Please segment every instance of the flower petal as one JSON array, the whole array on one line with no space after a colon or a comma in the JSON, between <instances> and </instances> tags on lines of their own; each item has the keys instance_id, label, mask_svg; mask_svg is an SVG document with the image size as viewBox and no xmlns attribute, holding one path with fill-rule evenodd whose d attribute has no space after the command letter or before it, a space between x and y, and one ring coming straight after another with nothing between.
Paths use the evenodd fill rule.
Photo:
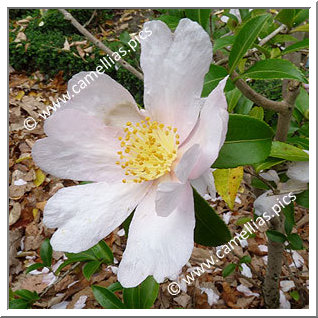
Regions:
<instances>
[{"instance_id":1,"label":"flower petal","mask_svg":"<svg viewBox=\"0 0 318 318\"><path fill-rule=\"evenodd\" d=\"M129 184L117 183L110 184L106 183L95 183L69 187L61 189L47 202L44 211L44 217L43 221L46 226L52 228L58 227L51 240L52 248L57 251L73 252L77 253L86 250L96 244L105 237L125 220L144 196L148 188L149 183L138 184L130 183Z\"/></svg>"},{"instance_id":2,"label":"flower petal","mask_svg":"<svg viewBox=\"0 0 318 318\"><path fill-rule=\"evenodd\" d=\"M60 109L73 109L80 110L90 115L98 118L107 125L112 126L117 126L122 127L128 121L140 121L141 115L134 99L130 93L121 85L107 75L91 71L93 72L81 72L73 76L68 83L68 92L72 98L65 104L61 104L62 108Z\"/></svg>"},{"instance_id":3,"label":"flower petal","mask_svg":"<svg viewBox=\"0 0 318 318\"><path fill-rule=\"evenodd\" d=\"M307 183L309 182L309 162L307 161L303 161L305 162L292 162L289 166L288 170L287 170L286 174L289 178L300 182Z\"/></svg>"},{"instance_id":4,"label":"flower petal","mask_svg":"<svg viewBox=\"0 0 318 318\"><path fill-rule=\"evenodd\" d=\"M208 195L213 199L217 198L216 197L216 191L212 169L208 168L207 171L202 174L199 178L191 180L191 184L202 197L206 196L204 195Z\"/></svg>"},{"instance_id":5,"label":"flower petal","mask_svg":"<svg viewBox=\"0 0 318 318\"><path fill-rule=\"evenodd\" d=\"M193 237L195 222L193 197L190 185L188 185L188 197L181 203L176 210L166 217L161 217L157 215L155 209L156 188L154 185L151 190L138 206L129 229L129 235L126 249L119 267L118 278L123 287L127 288L136 286L142 282L147 276L152 275L159 284L167 277L178 273L191 256L194 242Z\"/></svg>"},{"instance_id":6,"label":"flower petal","mask_svg":"<svg viewBox=\"0 0 318 318\"><path fill-rule=\"evenodd\" d=\"M187 196L189 195L189 184L185 184L178 182L163 182L158 185L155 203L157 215L165 217L169 215L177 208L179 204L185 200L187 200Z\"/></svg>"},{"instance_id":7,"label":"flower petal","mask_svg":"<svg viewBox=\"0 0 318 318\"><path fill-rule=\"evenodd\" d=\"M189 137L179 150L178 155L181 156L187 152L187 150L195 144L199 144L200 147L197 161L189 176L189 179L197 179L210 167L217 158L220 150L225 140L229 115L227 109L227 102L223 91L227 78L226 76L210 94L206 100L204 105L200 113L200 117L196 126Z\"/></svg>"},{"instance_id":8,"label":"flower petal","mask_svg":"<svg viewBox=\"0 0 318 318\"><path fill-rule=\"evenodd\" d=\"M115 164L118 159L117 150L120 150L119 140L117 138L121 131L121 129L114 127L107 127L100 121L96 118L79 111L71 109L66 109L56 113L54 116L47 119L44 125L46 133L49 137L37 141L33 147L32 152L32 156L36 164L45 171L57 177L67 179L82 181L106 181L111 182L120 180L124 178L124 170L119 166Z\"/></svg>"},{"instance_id":9,"label":"flower petal","mask_svg":"<svg viewBox=\"0 0 318 318\"><path fill-rule=\"evenodd\" d=\"M196 104L196 99L200 98L204 80L204 75L208 72L210 64L212 60L212 45L208 35L199 24L188 19L181 19L173 35L165 24L160 21L153 21L145 23L144 28L145 32L153 32L146 38L141 40L141 66L143 70L145 83L144 96L145 107L149 112L150 116L159 121L177 128L179 133L181 142L186 138L193 128L196 122L199 111L199 107Z\"/></svg>"}]
</instances>

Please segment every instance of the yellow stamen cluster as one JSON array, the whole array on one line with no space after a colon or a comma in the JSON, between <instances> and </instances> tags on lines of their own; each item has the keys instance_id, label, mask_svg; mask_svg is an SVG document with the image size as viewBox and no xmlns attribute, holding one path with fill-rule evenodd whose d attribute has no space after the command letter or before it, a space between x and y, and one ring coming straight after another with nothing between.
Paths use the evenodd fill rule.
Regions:
<instances>
[{"instance_id":1,"label":"yellow stamen cluster","mask_svg":"<svg viewBox=\"0 0 318 318\"><path fill-rule=\"evenodd\" d=\"M151 121L149 117L146 117L145 120L135 123L127 122L125 129L124 127L125 136L119 137L121 149L122 150L117 152L120 160L115 163L121 166L125 171L127 178L122 180L123 183L130 182L140 183L144 181L153 180L161 176L170 171L171 165L176 158L178 145L179 145L179 136L177 133L177 129L170 126L166 126L156 121Z\"/></svg>"}]
</instances>

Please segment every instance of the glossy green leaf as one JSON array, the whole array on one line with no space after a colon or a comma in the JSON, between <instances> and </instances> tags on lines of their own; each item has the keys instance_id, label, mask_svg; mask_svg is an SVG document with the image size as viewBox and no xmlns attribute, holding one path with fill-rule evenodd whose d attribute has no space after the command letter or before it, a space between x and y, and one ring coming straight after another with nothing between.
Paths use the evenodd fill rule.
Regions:
<instances>
[{"instance_id":1,"label":"glossy green leaf","mask_svg":"<svg viewBox=\"0 0 318 318\"><path fill-rule=\"evenodd\" d=\"M247 255L246 255L242 257L239 261L240 264L245 263L251 263L251 257Z\"/></svg>"},{"instance_id":2,"label":"glossy green leaf","mask_svg":"<svg viewBox=\"0 0 318 318\"><path fill-rule=\"evenodd\" d=\"M114 259L114 258L113 254L111 250L104 240L101 240L100 242L91 248L97 259L103 262L104 263L113 263Z\"/></svg>"},{"instance_id":3,"label":"glossy green leaf","mask_svg":"<svg viewBox=\"0 0 318 318\"><path fill-rule=\"evenodd\" d=\"M212 167L215 168L230 168L258 163L264 161L269 156L274 132L265 122L249 116L236 114L230 114L229 118L228 129L225 142L221 149L218 157Z\"/></svg>"},{"instance_id":4,"label":"glossy green leaf","mask_svg":"<svg viewBox=\"0 0 318 318\"><path fill-rule=\"evenodd\" d=\"M283 243L285 242L287 238L284 234L274 230L268 230L267 229L266 234L269 240L276 242Z\"/></svg>"},{"instance_id":5,"label":"glossy green leaf","mask_svg":"<svg viewBox=\"0 0 318 318\"><path fill-rule=\"evenodd\" d=\"M228 228L224 222L216 213L213 208L209 205L207 201L203 198L193 189L194 201L196 223L194 233L194 239L196 243L201 244L207 246L218 246L227 242L231 239L231 235Z\"/></svg>"},{"instance_id":6,"label":"glossy green leaf","mask_svg":"<svg viewBox=\"0 0 318 318\"><path fill-rule=\"evenodd\" d=\"M133 288L124 288L123 293L123 297L125 305L129 308L136 309L148 309L152 307L158 295L159 288L159 284L156 282L152 276L148 276L141 284Z\"/></svg>"},{"instance_id":7,"label":"glossy green leaf","mask_svg":"<svg viewBox=\"0 0 318 318\"><path fill-rule=\"evenodd\" d=\"M249 113L249 116L256 118L260 120L263 120L264 116L264 109L261 107L256 106L254 107L253 107Z\"/></svg>"},{"instance_id":8,"label":"glossy green leaf","mask_svg":"<svg viewBox=\"0 0 318 318\"><path fill-rule=\"evenodd\" d=\"M242 95L238 101L237 105L236 106L234 111L238 114L247 115L251 109L254 103L243 95Z\"/></svg>"},{"instance_id":9,"label":"glossy green leaf","mask_svg":"<svg viewBox=\"0 0 318 318\"><path fill-rule=\"evenodd\" d=\"M49 267L51 266L52 262L52 254L53 252L51 244L49 239L45 239L42 244L40 250L40 255L43 262L44 266Z\"/></svg>"},{"instance_id":10,"label":"glossy green leaf","mask_svg":"<svg viewBox=\"0 0 318 318\"><path fill-rule=\"evenodd\" d=\"M300 296L297 290L294 290L289 293L292 298L297 301L300 299Z\"/></svg>"},{"instance_id":11,"label":"glossy green leaf","mask_svg":"<svg viewBox=\"0 0 318 318\"><path fill-rule=\"evenodd\" d=\"M223 269L222 274L223 278L224 278L228 276L234 272L237 266L236 264L231 263L229 264Z\"/></svg>"},{"instance_id":12,"label":"glossy green leaf","mask_svg":"<svg viewBox=\"0 0 318 318\"><path fill-rule=\"evenodd\" d=\"M73 262L83 261L98 260L96 256L90 248L89 250L78 253L65 253L66 257L67 255L68 260L70 260Z\"/></svg>"},{"instance_id":13,"label":"glossy green leaf","mask_svg":"<svg viewBox=\"0 0 318 318\"><path fill-rule=\"evenodd\" d=\"M89 280L92 275L98 270L102 262L100 261L88 261L83 267L83 274L86 279Z\"/></svg>"},{"instance_id":14,"label":"glossy green leaf","mask_svg":"<svg viewBox=\"0 0 318 318\"><path fill-rule=\"evenodd\" d=\"M290 61L282 59L268 59L262 60L257 62L251 67L243 74L241 76L242 78L261 79L292 79L307 83L308 82L301 71L292 63Z\"/></svg>"},{"instance_id":15,"label":"glossy green leaf","mask_svg":"<svg viewBox=\"0 0 318 318\"><path fill-rule=\"evenodd\" d=\"M289 144L277 141L273 141L271 150L270 155L272 157L279 158L291 161L308 161L309 159L309 155L301 149L298 148Z\"/></svg>"},{"instance_id":16,"label":"glossy green leaf","mask_svg":"<svg viewBox=\"0 0 318 318\"><path fill-rule=\"evenodd\" d=\"M302 148L303 149L308 150L309 148L309 138L304 137L300 137L294 136L292 137L288 137L287 140L288 143Z\"/></svg>"},{"instance_id":17,"label":"glossy green leaf","mask_svg":"<svg viewBox=\"0 0 318 318\"><path fill-rule=\"evenodd\" d=\"M226 36L216 39L213 46L213 52L214 52L228 46L234 45L233 44L236 37L235 35L229 35L231 36Z\"/></svg>"},{"instance_id":18,"label":"glossy green leaf","mask_svg":"<svg viewBox=\"0 0 318 318\"><path fill-rule=\"evenodd\" d=\"M231 112L233 111L236 106L238 102L238 101L242 95L242 93L239 89L235 87L234 89L225 93L227 101L228 107L228 111Z\"/></svg>"},{"instance_id":19,"label":"glossy green leaf","mask_svg":"<svg viewBox=\"0 0 318 318\"><path fill-rule=\"evenodd\" d=\"M35 291L33 292L26 289L22 289L14 292L14 294L18 296L23 299L33 302L40 299L39 295Z\"/></svg>"},{"instance_id":20,"label":"glossy green leaf","mask_svg":"<svg viewBox=\"0 0 318 318\"><path fill-rule=\"evenodd\" d=\"M285 206L282 210L285 216L285 220L284 225L285 231L287 235L290 234L295 224L294 215L294 207L293 203L288 204L290 205Z\"/></svg>"},{"instance_id":21,"label":"glossy green leaf","mask_svg":"<svg viewBox=\"0 0 318 318\"><path fill-rule=\"evenodd\" d=\"M202 92L202 97L207 97L223 78L225 78L228 74L227 70L221 66L218 66L214 64L211 64L210 67L209 72L205 75L204 84Z\"/></svg>"},{"instance_id":22,"label":"glossy green leaf","mask_svg":"<svg viewBox=\"0 0 318 318\"><path fill-rule=\"evenodd\" d=\"M240 226L243 225L248 222L252 220L252 218L250 217L241 217L243 218L239 218L236 222L235 224Z\"/></svg>"},{"instance_id":23,"label":"glossy green leaf","mask_svg":"<svg viewBox=\"0 0 318 318\"><path fill-rule=\"evenodd\" d=\"M290 33L301 32L309 32L309 24L303 24L305 25L301 25L291 30Z\"/></svg>"},{"instance_id":24,"label":"glossy green leaf","mask_svg":"<svg viewBox=\"0 0 318 318\"><path fill-rule=\"evenodd\" d=\"M277 35L273 38L271 39L270 43L274 43L272 44L278 43L295 42L299 40L293 36L289 34L279 34Z\"/></svg>"},{"instance_id":25,"label":"glossy green leaf","mask_svg":"<svg viewBox=\"0 0 318 318\"><path fill-rule=\"evenodd\" d=\"M35 263L29 266L28 267L25 272L26 273L30 273L31 271L39 269L44 267L44 264L40 263Z\"/></svg>"},{"instance_id":26,"label":"glossy green leaf","mask_svg":"<svg viewBox=\"0 0 318 318\"><path fill-rule=\"evenodd\" d=\"M108 290L114 293L114 292L123 290L123 289L122 285L118 282L116 282L107 287Z\"/></svg>"},{"instance_id":27,"label":"glossy green leaf","mask_svg":"<svg viewBox=\"0 0 318 318\"><path fill-rule=\"evenodd\" d=\"M212 10L210 9L185 9L185 11L186 17L192 20L197 22L205 29L207 28L210 15Z\"/></svg>"},{"instance_id":28,"label":"glossy green leaf","mask_svg":"<svg viewBox=\"0 0 318 318\"><path fill-rule=\"evenodd\" d=\"M24 299L19 298L21 299L16 299L9 301L9 309L29 309L31 306L30 302Z\"/></svg>"},{"instance_id":29,"label":"glossy green leaf","mask_svg":"<svg viewBox=\"0 0 318 318\"><path fill-rule=\"evenodd\" d=\"M270 16L266 14L264 15L257 16L247 21L240 30L234 42L229 58L230 74L234 71L240 60L244 56L247 51L253 44L261 30L267 21Z\"/></svg>"},{"instance_id":30,"label":"glossy green leaf","mask_svg":"<svg viewBox=\"0 0 318 318\"><path fill-rule=\"evenodd\" d=\"M288 235L287 238L290 244L289 244L288 248L290 248L294 250L302 250L303 248L303 244L302 240L298 234L294 233Z\"/></svg>"},{"instance_id":31,"label":"glossy green leaf","mask_svg":"<svg viewBox=\"0 0 318 318\"><path fill-rule=\"evenodd\" d=\"M302 115L305 115L306 112L309 108L309 95L305 89L301 87L299 93L299 94L296 99L295 103L295 107L300 111Z\"/></svg>"},{"instance_id":32,"label":"glossy green leaf","mask_svg":"<svg viewBox=\"0 0 318 318\"><path fill-rule=\"evenodd\" d=\"M309 190L306 190L296 195L297 199L296 198L296 203L306 208L309 208Z\"/></svg>"},{"instance_id":33,"label":"glossy green leaf","mask_svg":"<svg viewBox=\"0 0 318 318\"><path fill-rule=\"evenodd\" d=\"M102 307L106 309L125 309L126 307L117 296L106 288L100 286L94 285L93 284L92 289L95 298Z\"/></svg>"},{"instance_id":34,"label":"glossy green leaf","mask_svg":"<svg viewBox=\"0 0 318 318\"><path fill-rule=\"evenodd\" d=\"M289 53L301 50L301 49L305 49L309 47L309 39L307 38L303 40L295 43L285 48L286 49L282 51L281 55L289 54Z\"/></svg>"},{"instance_id":35,"label":"glossy green leaf","mask_svg":"<svg viewBox=\"0 0 318 318\"><path fill-rule=\"evenodd\" d=\"M269 157L264 161L253 165L256 172L257 173L261 172L260 171L269 169L274 166L282 163L285 162L285 159L280 159Z\"/></svg>"},{"instance_id":36,"label":"glossy green leaf","mask_svg":"<svg viewBox=\"0 0 318 318\"><path fill-rule=\"evenodd\" d=\"M296 13L293 19L293 26L296 26L305 21L309 19L309 9L296 9Z\"/></svg>"},{"instance_id":37,"label":"glossy green leaf","mask_svg":"<svg viewBox=\"0 0 318 318\"><path fill-rule=\"evenodd\" d=\"M248 9L239 9L240 14L242 22L243 21L244 21L248 19L251 15L250 10Z\"/></svg>"},{"instance_id":38,"label":"glossy green leaf","mask_svg":"<svg viewBox=\"0 0 318 318\"><path fill-rule=\"evenodd\" d=\"M288 26L290 29L293 25L293 21L296 14L296 9L283 9L281 10L280 10L276 17L276 21L277 20Z\"/></svg>"}]
</instances>

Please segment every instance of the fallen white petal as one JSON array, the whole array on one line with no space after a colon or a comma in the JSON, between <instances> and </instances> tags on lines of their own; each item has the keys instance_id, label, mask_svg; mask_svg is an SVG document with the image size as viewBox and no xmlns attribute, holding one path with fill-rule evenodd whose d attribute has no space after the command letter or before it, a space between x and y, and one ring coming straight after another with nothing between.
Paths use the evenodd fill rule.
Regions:
<instances>
[{"instance_id":1,"label":"fallen white petal","mask_svg":"<svg viewBox=\"0 0 318 318\"><path fill-rule=\"evenodd\" d=\"M120 229L117 233L118 237L119 235L120 237L125 235L125 230L124 229Z\"/></svg>"},{"instance_id":2,"label":"fallen white petal","mask_svg":"<svg viewBox=\"0 0 318 318\"><path fill-rule=\"evenodd\" d=\"M241 265L243 269L241 272L241 274L249 278L252 278L252 274L250 268L244 263L242 264Z\"/></svg>"},{"instance_id":3,"label":"fallen white petal","mask_svg":"<svg viewBox=\"0 0 318 318\"><path fill-rule=\"evenodd\" d=\"M63 301L61 302L56 304L50 307L50 309L67 309L67 305L71 302L69 301Z\"/></svg>"},{"instance_id":4,"label":"fallen white petal","mask_svg":"<svg viewBox=\"0 0 318 318\"><path fill-rule=\"evenodd\" d=\"M22 179L17 179L19 180L14 181L14 185L19 186L21 186L27 184L27 182Z\"/></svg>"},{"instance_id":5,"label":"fallen white petal","mask_svg":"<svg viewBox=\"0 0 318 318\"><path fill-rule=\"evenodd\" d=\"M85 307L86 303L87 297L86 295L81 295L83 296L80 296L76 303L74 305L74 309L83 309Z\"/></svg>"},{"instance_id":6,"label":"fallen white petal","mask_svg":"<svg viewBox=\"0 0 318 318\"><path fill-rule=\"evenodd\" d=\"M224 224L229 224L230 219L232 214L232 212L226 212L228 213L223 213L222 215L223 221L226 223Z\"/></svg>"},{"instance_id":7,"label":"fallen white petal","mask_svg":"<svg viewBox=\"0 0 318 318\"><path fill-rule=\"evenodd\" d=\"M291 308L291 304L290 303L286 298L285 294L280 290L280 309L289 309Z\"/></svg>"},{"instance_id":8,"label":"fallen white petal","mask_svg":"<svg viewBox=\"0 0 318 318\"><path fill-rule=\"evenodd\" d=\"M237 290L240 292L244 293L245 296L254 296L258 297L261 296L257 293L252 292L249 288L242 284L241 283L238 287L237 285Z\"/></svg>"},{"instance_id":9,"label":"fallen white petal","mask_svg":"<svg viewBox=\"0 0 318 318\"><path fill-rule=\"evenodd\" d=\"M283 280L285 281L280 281L280 286L283 292L287 292L291 289L295 287L294 281L288 280Z\"/></svg>"},{"instance_id":10,"label":"fallen white petal","mask_svg":"<svg viewBox=\"0 0 318 318\"><path fill-rule=\"evenodd\" d=\"M200 286L201 294L203 293L207 293L206 294L208 298L208 304L211 306L217 303L219 299L219 295L216 294L213 290L213 289L201 287Z\"/></svg>"}]
</instances>

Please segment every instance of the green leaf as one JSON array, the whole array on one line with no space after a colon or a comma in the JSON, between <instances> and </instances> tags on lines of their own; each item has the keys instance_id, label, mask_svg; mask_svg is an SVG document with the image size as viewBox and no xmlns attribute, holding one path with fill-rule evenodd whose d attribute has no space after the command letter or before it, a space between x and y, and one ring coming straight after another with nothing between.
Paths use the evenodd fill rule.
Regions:
<instances>
[{"instance_id":1,"label":"green leaf","mask_svg":"<svg viewBox=\"0 0 318 318\"><path fill-rule=\"evenodd\" d=\"M243 21L247 20L250 16L251 14L249 9L239 9L240 14L241 18L242 22Z\"/></svg>"},{"instance_id":2,"label":"green leaf","mask_svg":"<svg viewBox=\"0 0 318 318\"><path fill-rule=\"evenodd\" d=\"M176 28L181 18L175 16L167 15L163 15L159 17L158 16L158 20L160 20L167 24L170 29L173 30Z\"/></svg>"},{"instance_id":3,"label":"green leaf","mask_svg":"<svg viewBox=\"0 0 318 318\"><path fill-rule=\"evenodd\" d=\"M271 150L270 155L272 157L285 159L291 161L308 161L309 159L309 155L304 151L303 150L293 146L286 143L281 142L277 141L273 141Z\"/></svg>"},{"instance_id":4,"label":"green leaf","mask_svg":"<svg viewBox=\"0 0 318 318\"><path fill-rule=\"evenodd\" d=\"M301 25L291 30L290 33L301 32L309 32L309 24L303 24L305 25Z\"/></svg>"},{"instance_id":5,"label":"green leaf","mask_svg":"<svg viewBox=\"0 0 318 318\"><path fill-rule=\"evenodd\" d=\"M267 190L271 189L269 187L269 186L262 181L255 177L253 177L252 180L251 184L253 188Z\"/></svg>"},{"instance_id":6,"label":"green leaf","mask_svg":"<svg viewBox=\"0 0 318 318\"><path fill-rule=\"evenodd\" d=\"M241 76L242 78L261 79L294 79L303 82L307 83L308 82L301 71L292 63L290 61L282 59L268 59L262 60L257 62L251 67L243 74Z\"/></svg>"},{"instance_id":7,"label":"green leaf","mask_svg":"<svg viewBox=\"0 0 318 318\"><path fill-rule=\"evenodd\" d=\"M124 288L123 293L124 304L129 308L136 309L148 309L152 307L158 295L159 288L159 284L156 282L152 276L148 276L141 284L133 288Z\"/></svg>"},{"instance_id":8,"label":"green leaf","mask_svg":"<svg viewBox=\"0 0 318 318\"><path fill-rule=\"evenodd\" d=\"M267 229L266 234L269 240L276 242L283 243L287 240L287 238L284 234L274 230L268 230Z\"/></svg>"},{"instance_id":9,"label":"green leaf","mask_svg":"<svg viewBox=\"0 0 318 318\"><path fill-rule=\"evenodd\" d=\"M213 46L213 52L214 52L223 48L229 46L233 45L234 42L236 37L235 35L229 35L231 36L226 36L216 39Z\"/></svg>"},{"instance_id":10,"label":"green leaf","mask_svg":"<svg viewBox=\"0 0 318 318\"><path fill-rule=\"evenodd\" d=\"M45 239L42 244L40 250L40 255L43 262L43 265L46 267L50 267L52 263L52 254L53 252L51 244L49 239Z\"/></svg>"},{"instance_id":11,"label":"green leaf","mask_svg":"<svg viewBox=\"0 0 318 318\"><path fill-rule=\"evenodd\" d=\"M210 9L185 9L185 11L186 17L192 20L197 22L205 29L207 28L210 14L212 10Z\"/></svg>"},{"instance_id":12,"label":"green leaf","mask_svg":"<svg viewBox=\"0 0 318 318\"><path fill-rule=\"evenodd\" d=\"M264 109L261 107L255 106L255 108L254 106L250 112L249 111L249 116L255 117L256 118L260 120L263 120L264 116Z\"/></svg>"},{"instance_id":13,"label":"green leaf","mask_svg":"<svg viewBox=\"0 0 318 318\"><path fill-rule=\"evenodd\" d=\"M277 20L288 26L290 29L293 25L293 21L296 14L296 10L294 9L283 9L282 8L276 17L276 21Z\"/></svg>"},{"instance_id":14,"label":"green leaf","mask_svg":"<svg viewBox=\"0 0 318 318\"><path fill-rule=\"evenodd\" d=\"M239 264L246 263L251 263L251 257L247 255L243 256L239 261Z\"/></svg>"},{"instance_id":15,"label":"green leaf","mask_svg":"<svg viewBox=\"0 0 318 318\"><path fill-rule=\"evenodd\" d=\"M298 39L288 34L280 34L276 35L273 39L269 42L274 44L277 43L294 42L298 41L296 40Z\"/></svg>"},{"instance_id":16,"label":"green leaf","mask_svg":"<svg viewBox=\"0 0 318 318\"><path fill-rule=\"evenodd\" d=\"M273 130L264 122L252 117L238 114L230 114L229 117L228 130L225 142L221 149L218 157L212 167L215 168L233 168L235 167L258 163L264 161L269 156L271 148L273 134L274 134Z\"/></svg>"},{"instance_id":17,"label":"green leaf","mask_svg":"<svg viewBox=\"0 0 318 318\"><path fill-rule=\"evenodd\" d=\"M305 89L301 87L299 93L299 94L296 99L295 103L295 107L300 111L302 115L305 115L306 112L309 108L309 95Z\"/></svg>"},{"instance_id":18,"label":"green leaf","mask_svg":"<svg viewBox=\"0 0 318 318\"><path fill-rule=\"evenodd\" d=\"M247 51L253 44L261 30L267 21L270 15L263 15L257 16L247 21L240 30L234 42L229 58L230 74L234 71L241 58L244 56Z\"/></svg>"},{"instance_id":19,"label":"green leaf","mask_svg":"<svg viewBox=\"0 0 318 318\"><path fill-rule=\"evenodd\" d=\"M193 188L194 202L196 223L194 233L194 241L199 244L207 246L218 246L229 241L231 239L231 235L229 229L220 217L216 213L212 207L207 203L207 201L198 194Z\"/></svg>"},{"instance_id":20,"label":"green leaf","mask_svg":"<svg viewBox=\"0 0 318 318\"><path fill-rule=\"evenodd\" d=\"M266 160L260 163L256 164L253 165L256 172L257 173L258 173L262 170L266 170L274 166L282 163L285 162L285 159L280 159L269 157Z\"/></svg>"},{"instance_id":21,"label":"green leaf","mask_svg":"<svg viewBox=\"0 0 318 318\"><path fill-rule=\"evenodd\" d=\"M287 140L288 143L291 144L301 147L303 149L308 150L309 148L309 138L303 137L299 137L296 136L292 137L288 137Z\"/></svg>"},{"instance_id":22,"label":"green leaf","mask_svg":"<svg viewBox=\"0 0 318 318\"><path fill-rule=\"evenodd\" d=\"M290 204L286 206L282 209L285 216L285 220L284 225L285 231L287 235L291 233L292 230L294 225L295 225L294 214L294 206L291 202Z\"/></svg>"},{"instance_id":23,"label":"green leaf","mask_svg":"<svg viewBox=\"0 0 318 318\"><path fill-rule=\"evenodd\" d=\"M306 208L309 208L309 190L306 190L296 195L297 199L296 198L296 203Z\"/></svg>"},{"instance_id":24,"label":"green leaf","mask_svg":"<svg viewBox=\"0 0 318 318\"><path fill-rule=\"evenodd\" d=\"M15 299L10 301L9 302L9 309L29 309L31 306L30 302L24 299Z\"/></svg>"},{"instance_id":25,"label":"green leaf","mask_svg":"<svg viewBox=\"0 0 318 318\"><path fill-rule=\"evenodd\" d=\"M298 234L294 233L288 235L287 238L290 244L288 247L294 250L302 250L303 248L303 244L302 240Z\"/></svg>"},{"instance_id":26,"label":"green leaf","mask_svg":"<svg viewBox=\"0 0 318 318\"><path fill-rule=\"evenodd\" d=\"M282 51L281 55L289 54L289 53L301 50L309 47L309 39L307 38L303 40L293 44L289 46L283 51Z\"/></svg>"},{"instance_id":27,"label":"green leaf","mask_svg":"<svg viewBox=\"0 0 318 318\"><path fill-rule=\"evenodd\" d=\"M83 262L93 260L98 260L98 259L94 253L93 253L92 249L89 249L89 250L78 253L65 253L66 257L67 255L68 260L72 260L72 262L85 261Z\"/></svg>"},{"instance_id":28,"label":"green leaf","mask_svg":"<svg viewBox=\"0 0 318 318\"><path fill-rule=\"evenodd\" d=\"M235 113L245 115L247 115L251 109L254 103L243 95L242 95L238 101L238 102L235 108Z\"/></svg>"},{"instance_id":29,"label":"green leaf","mask_svg":"<svg viewBox=\"0 0 318 318\"><path fill-rule=\"evenodd\" d=\"M102 307L108 309L125 309L126 307L115 294L114 294L106 288L100 286L94 285L93 284L92 289L95 298Z\"/></svg>"},{"instance_id":30,"label":"green leaf","mask_svg":"<svg viewBox=\"0 0 318 318\"><path fill-rule=\"evenodd\" d=\"M83 270L83 274L86 279L89 280L92 275L98 270L102 262L100 261L88 261L84 266L82 272Z\"/></svg>"},{"instance_id":31,"label":"green leaf","mask_svg":"<svg viewBox=\"0 0 318 318\"><path fill-rule=\"evenodd\" d=\"M32 302L33 302L40 299L40 298L36 291L32 292L30 291L25 289L21 289L14 292L14 294L25 300Z\"/></svg>"},{"instance_id":32,"label":"green leaf","mask_svg":"<svg viewBox=\"0 0 318 318\"><path fill-rule=\"evenodd\" d=\"M97 259L103 262L104 263L113 263L114 259L114 258L113 254L111 250L104 240L101 240L100 242L91 248Z\"/></svg>"},{"instance_id":33,"label":"green leaf","mask_svg":"<svg viewBox=\"0 0 318 318\"><path fill-rule=\"evenodd\" d=\"M228 276L233 273L237 266L236 264L231 263L229 264L223 269L222 274L223 278L227 277Z\"/></svg>"},{"instance_id":34,"label":"green leaf","mask_svg":"<svg viewBox=\"0 0 318 318\"><path fill-rule=\"evenodd\" d=\"M228 73L226 69L221 66L218 66L214 64L211 64L210 67L209 72L205 75L204 84L202 92L202 97L207 97L211 92L214 88L216 88L219 82L228 75Z\"/></svg>"},{"instance_id":35,"label":"green leaf","mask_svg":"<svg viewBox=\"0 0 318 318\"><path fill-rule=\"evenodd\" d=\"M300 296L297 290L294 290L289 293L292 298L296 301L298 301L300 298Z\"/></svg>"},{"instance_id":36,"label":"green leaf","mask_svg":"<svg viewBox=\"0 0 318 318\"><path fill-rule=\"evenodd\" d=\"M118 282L116 282L107 287L108 290L114 293L114 292L123 290L123 289L122 285Z\"/></svg>"},{"instance_id":37,"label":"green leaf","mask_svg":"<svg viewBox=\"0 0 318 318\"><path fill-rule=\"evenodd\" d=\"M239 218L236 222L235 224L239 226L240 226L252 220L252 218L250 217L241 217L243 218Z\"/></svg>"},{"instance_id":38,"label":"green leaf","mask_svg":"<svg viewBox=\"0 0 318 318\"><path fill-rule=\"evenodd\" d=\"M45 267L44 264L40 263L35 263L29 266L28 267L25 272L26 274L34 270Z\"/></svg>"},{"instance_id":39,"label":"green leaf","mask_svg":"<svg viewBox=\"0 0 318 318\"><path fill-rule=\"evenodd\" d=\"M242 95L241 91L237 88L235 87L234 89L225 93L228 105L228 111L231 112L233 111L238 102L238 101Z\"/></svg>"},{"instance_id":40,"label":"green leaf","mask_svg":"<svg viewBox=\"0 0 318 318\"><path fill-rule=\"evenodd\" d=\"M296 8L296 13L293 20L293 26L296 26L305 21L309 19L309 9L303 9L297 10Z\"/></svg>"}]
</instances>

